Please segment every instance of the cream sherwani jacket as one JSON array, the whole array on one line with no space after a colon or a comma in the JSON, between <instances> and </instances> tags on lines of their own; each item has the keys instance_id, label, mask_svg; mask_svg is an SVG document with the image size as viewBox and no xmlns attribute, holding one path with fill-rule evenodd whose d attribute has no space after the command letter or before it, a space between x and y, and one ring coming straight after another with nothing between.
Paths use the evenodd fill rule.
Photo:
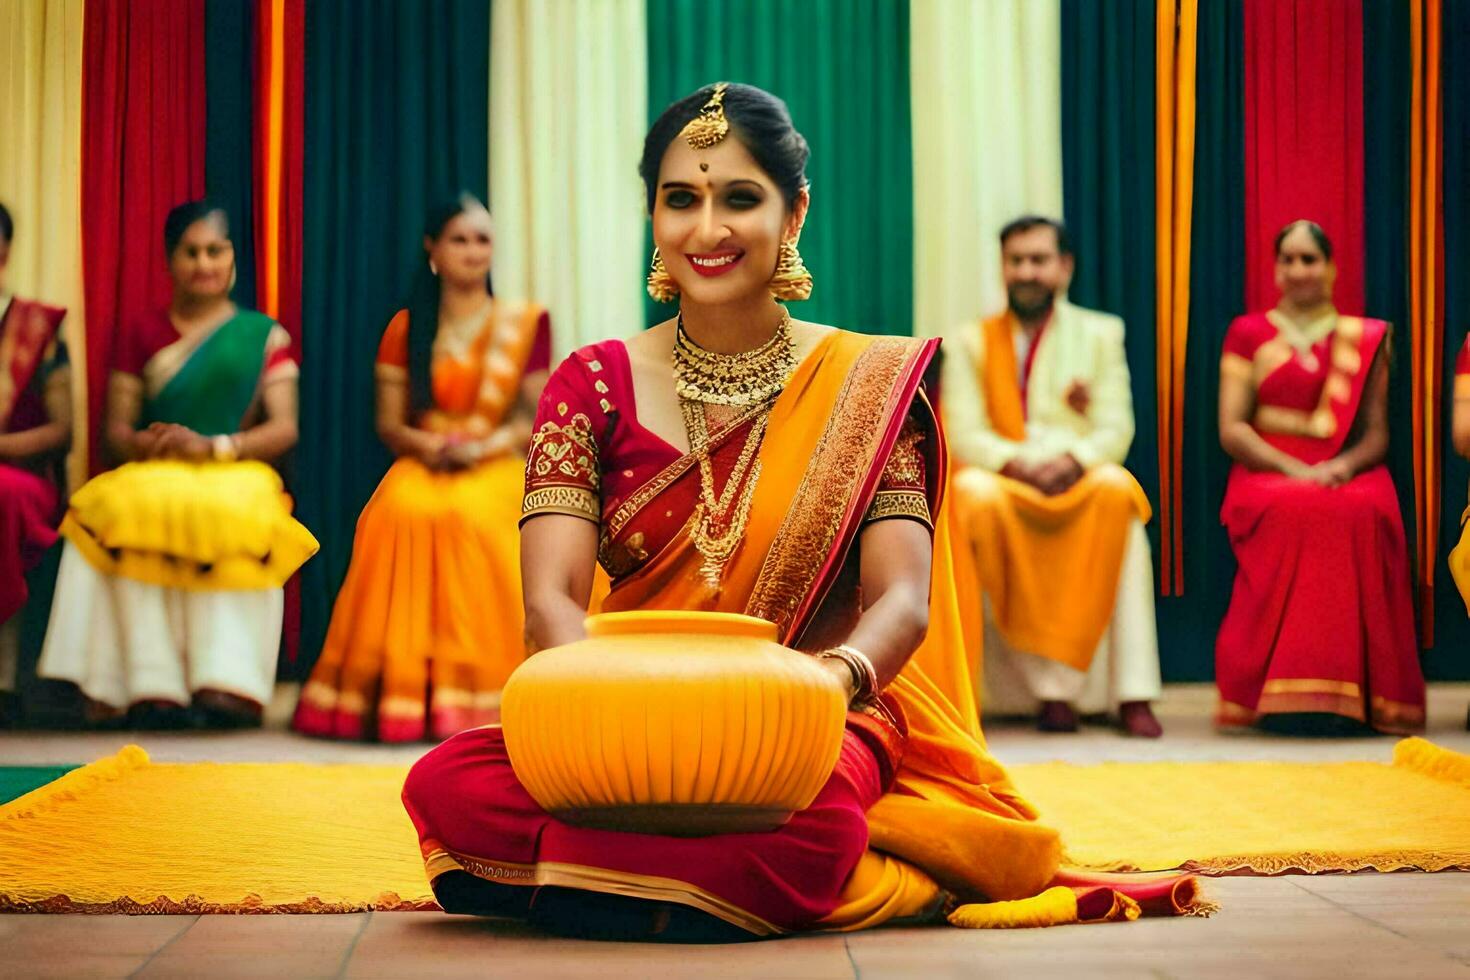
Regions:
<instances>
[{"instance_id":1,"label":"cream sherwani jacket","mask_svg":"<svg viewBox=\"0 0 1470 980\"><path fill-rule=\"evenodd\" d=\"M1135 428L1129 373L1125 353L1123 320L1113 315L1079 307L1058 299L1052 319L1039 338L1027 392L1026 440L1019 443L1001 437L992 427L980 382L986 356L984 336L979 321L967 324L948 338L944 366L942 398L949 448L959 463L998 472L1010 460L1037 461L1070 453L1085 470L1104 463L1122 464L1133 439ZM1085 416L1074 411L1065 397L1074 381L1085 383L1091 401Z\"/></svg>"}]
</instances>

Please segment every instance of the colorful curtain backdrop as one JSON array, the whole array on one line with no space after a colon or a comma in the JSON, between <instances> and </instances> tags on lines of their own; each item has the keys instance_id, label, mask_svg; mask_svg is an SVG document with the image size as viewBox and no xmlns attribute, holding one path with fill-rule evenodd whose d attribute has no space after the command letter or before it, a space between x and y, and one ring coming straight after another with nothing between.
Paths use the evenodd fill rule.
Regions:
<instances>
[{"instance_id":1,"label":"colorful curtain backdrop","mask_svg":"<svg viewBox=\"0 0 1470 980\"><path fill-rule=\"evenodd\" d=\"M256 80L256 3L237 0L206 0L205 15L206 58L206 113L205 180L207 195L228 211L232 221L232 238L236 252L237 277L233 295L238 303L257 308L253 183L257 140L255 122Z\"/></svg>"},{"instance_id":2,"label":"colorful curtain backdrop","mask_svg":"<svg viewBox=\"0 0 1470 980\"><path fill-rule=\"evenodd\" d=\"M148 3L94 3L85 7L82 136L82 214L87 323L87 378L91 466L98 469L103 461L98 434L115 336L132 318L167 302L171 293L161 239L164 219L172 206L204 194L206 87L203 0L158 0Z\"/></svg>"},{"instance_id":3,"label":"colorful curtain backdrop","mask_svg":"<svg viewBox=\"0 0 1470 980\"><path fill-rule=\"evenodd\" d=\"M1273 238L1288 221L1306 217L1318 221L1333 239L1339 272L1334 298L1341 310L1355 313L1364 309L1362 4L1335 0L1244 0L1246 46L1244 52L1246 188L1246 306L1253 311L1270 307L1278 298L1273 279Z\"/></svg>"},{"instance_id":4,"label":"colorful curtain backdrop","mask_svg":"<svg viewBox=\"0 0 1470 980\"><path fill-rule=\"evenodd\" d=\"M303 163L304 145L304 92L305 0L256 0L254 206L253 213L258 275L257 306L285 326L299 345L302 295L302 242L304 211Z\"/></svg>"},{"instance_id":5,"label":"colorful curtain backdrop","mask_svg":"<svg viewBox=\"0 0 1470 980\"><path fill-rule=\"evenodd\" d=\"M1393 0L1368 0L1363 6L1365 314L1393 323L1393 352L1389 397L1390 445L1388 463L1398 491L1401 513L1413 553L1421 553L1415 535L1417 506L1416 457L1414 429L1414 352L1417 333L1410 313L1409 262L1409 137L1412 108L1410 30L1410 4Z\"/></svg>"},{"instance_id":6,"label":"colorful curtain backdrop","mask_svg":"<svg viewBox=\"0 0 1470 980\"><path fill-rule=\"evenodd\" d=\"M1454 355L1470 331L1470 192L1464 175L1470 172L1470 82L1470 61L1459 54L1470 49L1470 0L1443 0L1441 46L1443 107L1441 144L1443 148L1444 319L1442 427L1440 449L1444 461L1440 534L1438 544L1439 569L1443 570L1449 549L1458 541L1470 478L1470 465L1453 452L1449 422L1453 387ZM1470 673L1465 651L1470 648L1470 625L1463 602L1448 575L1441 573L1436 580L1437 611L1435 646L1425 657L1426 675L1432 679L1465 679Z\"/></svg>"},{"instance_id":7,"label":"colorful curtain backdrop","mask_svg":"<svg viewBox=\"0 0 1470 980\"><path fill-rule=\"evenodd\" d=\"M1442 180L1441 0L1425 0L1410 6L1411 98L1410 127L1409 260L1412 333L1412 422L1415 456L1415 506L1417 514L1417 576L1419 587L1421 638L1426 645L1433 645L1435 628L1434 586L1439 565L1438 545L1442 480L1440 407L1444 389L1441 375L1444 363Z\"/></svg>"},{"instance_id":8,"label":"colorful curtain backdrop","mask_svg":"<svg viewBox=\"0 0 1470 980\"><path fill-rule=\"evenodd\" d=\"M17 227L5 276L9 291L67 308L66 335L71 358L78 364L86 363L86 347L81 234L81 129L84 0L40 0L33 2L0 4L0 199L11 212ZM79 425L67 469L71 485L78 486L86 474L87 428ZM72 393L74 419L87 418L84 374L78 370Z\"/></svg>"},{"instance_id":9,"label":"colorful curtain backdrop","mask_svg":"<svg viewBox=\"0 0 1470 980\"><path fill-rule=\"evenodd\" d=\"M645 0L499 0L492 6L490 102L490 201L496 222L495 285L502 297L539 301L552 312L556 355L596 341L635 333L643 324L645 206L637 166L646 127L647 72Z\"/></svg>"},{"instance_id":10,"label":"colorful curtain backdrop","mask_svg":"<svg viewBox=\"0 0 1470 980\"><path fill-rule=\"evenodd\" d=\"M1470 0L987 0L815 0L795 5L772 0L509 0L411 5L397 0L38 0L0 4L0 195L18 216L11 288L68 306L79 424L74 481L94 462L114 334L129 316L168 299L159 234L168 207L207 191L232 211L240 270L237 298L276 314L303 343L303 450L284 468L324 552L306 568L303 671L311 665L348 557L355 518L387 462L372 427L372 358L380 332L409 284L428 202L462 189L494 195L498 291L549 303L559 352L669 314L641 298L649 245L635 167L645 126L668 102L711 80L749 80L782 94L812 145L813 214L801 246L818 284L801 315L862 330L935 335L1004 306L995 232L1022 211L1063 214L1074 229L1079 261L1072 299L1125 316L1139 427L1130 464L1154 498L1161 588L1159 619L1166 677L1204 680L1235 566L1217 516L1228 467L1215 427L1219 344L1231 315L1274 303L1270 238L1286 220L1307 215L1325 224L1339 247L1339 306L1394 322L1390 464L1413 537L1429 676L1470 676L1470 624L1442 564L1459 531L1470 470L1449 448L1449 370L1470 324L1470 209L1463 179L1470 149L1469 68L1449 55L1470 45Z\"/></svg>"},{"instance_id":11,"label":"colorful curtain backdrop","mask_svg":"<svg viewBox=\"0 0 1470 980\"><path fill-rule=\"evenodd\" d=\"M1155 11L1156 113L1155 159L1156 163L1156 335L1158 344L1156 367L1160 481L1159 504L1161 590L1165 596L1180 596L1184 590L1182 553L1183 449L1189 308L1189 276L1192 228L1196 65L1198 0L1158 0Z\"/></svg>"},{"instance_id":12,"label":"colorful curtain backdrop","mask_svg":"<svg viewBox=\"0 0 1470 980\"><path fill-rule=\"evenodd\" d=\"M1113 0L1105 5L1086 0L1061 0L1061 124L1063 211L1078 258L1069 297L1082 306L1105 310L1123 317L1137 431L1126 464L1154 503L1157 516L1149 526L1156 561L1162 553L1159 531L1166 517L1160 494L1159 386L1154 373L1161 353L1156 331L1155 258L1156 171L1155 150L1156 0Z\"/></svg>"},{"instance_id":13,"label":"colorful curtain backdrop","mask_svg":"<svg viewBox=\"0 0 1470 980\"><path fill-rule=\"evenodd\" d=\"M416 263L422 260L423 219L430 204L465 189L484 198L488 173L489 7L474 0L413 4L387 0L313 0L306 9L305 225L302 417L298 503L300 517L322 542L322 552L303 569L302 671L309 670L322 642L334 598L348 563L356 518L389 462L373 427L373 361L382 330L404 300Z\"/></svg>"},{"instance_id":14,"label":"colorful curtain backdrop","mask_svg":"<svg viewBox=\"0 0 1470 980\"><path fill-rule=\"evenodd\" d=\"M910 21L908 0L741 0L647 0L648 122L674 101L705 84L721 80L746 82L767 88L787 101L795 122L811 146L812 209L799 246L816 282L811 298L793 308L801 318L873 333L910 334L914 311L912 270L915 208L910 153ZM666 319L674 309L648 302L648 323ZM925 206L954 214L949 202L926 195Z\"/></svg>"},{"instance_id":15,"label":"colorful curtain backdrop","mask_svg":"<svg viewBox=\"0 0 1470 980\"><path fill-rule=\"evenodd\" d=\"M1230 543L1218 516L1231 463L1220 448L1216 412L1221 347L1228 324L1244 307L1243 15L1240 5L1230 0L1201 0L1198 6L1194 112L1194 142L1188 288L1188 344L1180 388L1185 395L1179 515L1182 534L1183 596L1159 600L1158 615L1163 666L1169 679L1203 681L1214 677L1214 637L1229 601L1235 569Z\"/></svg>"},{"instance_id":16,"label":"colorful curtain backdrop","mask_svg":"<svg viewBox=\"0 0 1470 980\"><path fill-rule=\"evenodd\" d=\"M1031 0L993 0L984 4L935 0L912 0L910 61L913 116L914 257L913 277L915 333L938 336L1005 307L997 234L1007 221L1023 213L1061 214L1063 196L1060 54L1060 9L1057 3Z\"/></svg>"}]
</instances>

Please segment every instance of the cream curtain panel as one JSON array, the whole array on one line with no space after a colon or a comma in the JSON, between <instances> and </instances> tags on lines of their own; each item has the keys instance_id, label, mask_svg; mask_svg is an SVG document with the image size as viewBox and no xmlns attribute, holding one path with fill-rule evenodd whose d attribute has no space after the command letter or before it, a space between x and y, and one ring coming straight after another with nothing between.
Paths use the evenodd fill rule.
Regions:
<instances>
[{"instance_id":1,"label":"cream curtain panel","mask_svg":"<svg viewBox=\"0 0 1470 980\"><path fill-rule=\"evenodd\" d=\"M495 282L497 294L541 302L551 310L556 357L590 342L633 334L642 327L645 207L636 168L646 127L647 85L645 7L643 0L496 0L492 18L489 140L491 206L496 222Z\"/></svg>"},{"instance_id":2,"label":"cream curtain panel","mask_svg":"<svg viewBox=\"0 0 1470 980\"><path fill-rule=\"evenodd\" d=\"M1006 221L1028 211L1061 217L1063 195L1060 106L1060 9L1057 0L911 0L911 62L914 175L915 335L946 335L964 323L1000 310L1005 303L996 234Z\"/></svg>"}]
</instances>

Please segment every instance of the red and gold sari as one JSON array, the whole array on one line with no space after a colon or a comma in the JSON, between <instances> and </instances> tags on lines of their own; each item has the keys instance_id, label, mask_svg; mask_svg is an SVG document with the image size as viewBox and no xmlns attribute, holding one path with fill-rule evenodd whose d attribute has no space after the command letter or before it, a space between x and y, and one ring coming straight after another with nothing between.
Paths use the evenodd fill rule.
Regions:
<instances>
[{"instance_id":1,"label":"red and gold sari","mask_svg":"<svg viewBox=\"0 0 1470 980\"><path fill-rule=\"evenodd\" d=\"M600 561L612 579L604 610L673 609L742 612L772 621L786 645L813 650L845 638L860 612L856 574L859 531L870 521L898 518L933 521L936 539L929 636L874 709L850 714L839 764L813 804L775 832L684 839L568 826L540 809L516 779L498 726L462 733L426 755L408 776L403 800L419 833L427 871L443 904L454 910L534 917L539 893L570 889L694 908L756 937L807 929L854 929L932 911L944 892L1011 900L1039 894L1056 873L1061 849L1055 831L1041 826L986 749L978 724L954 586L943 500L946 461L942 434L920 383L938 342L833 332L804 360L770 411L746 533L716 589L706 585L686 524L700 494L697 464L638 423L626 348L617 340L579 350L555 372L543 396L526 474L525 514L567 513L600 523ZM711 438L716 481L730 474L753 419L741 417ZM463 884L472 875L480 896L471 904L452 900Z\"/></svg>"},{"instance_id":2,"label":"red and gold sari","mask_svg":"<svg viewBox=\"0 0 1470 980\"><path fill-rule=\"evenodd\" d=\"M520 453L506 452L459 471L436 470L407 455L394 462L358 518L351 564L337 598L322 654L302 692L293 723L297 731L316 736L396 742L445 738L465 729L498 720L501 687L523 658L517 521L524 463ZM414 424L425 430L477 440L489 436L516 405L524 375L550 367L550 321L541 306L494 302L485 317L438 331L431 360L432 407L420 413ZM408 379L408 311L394 316L381 339L376 369L379 378Z\"/></svg>"},{"instance_id":3,"label":"red and gold sari","mask_svg":"<svg viewBox=\"0 0 1470 980\"><path fill-rule=\"evenodd\" d=\"M56 469L31 460L0 458L0 552L0 625L22 608L28 594L24 575L56 540L58 494ZM49 421L44 398L44 386L65 355L57 356L58 331L66 311L26 300L0 297L0 435L28 431Z\"/></svg>"},{"instance_id":4,"label":"red and gold sari","mask_svg":"<svg viewBox=\"0 0 1470 980\"><path fill-rule=\"evenodd\" d=\"M1371 466L1340 488L1327 488L1272 472L1252 472L1237 463L1229 479L1221 514L1239 564L1231 602L1217 639L1218 723L1245 726L1266 715L1309 713L1342 715L1386 732L1409 733L1424 727L1425 688L1417 656L1407 549L1396 493L1386 465ZM1253 427L1268 443L1311 465L1338 455L1351 438L1373 364L1386 354L1388 325L1381 321L1334 314L1302 331L1274 313L1245 315L1233 323L1224 342L1221 372L1250 381L1257 395Z\"/></svg>"},{"instance_id":5,"label":"red and gold sari","mask_svg":"<svg viewBox=\"0 0 1470 980\"><path fill-rule=\"evenodd\" d=\"M1461 538L1448 557L1452 578L1470 614L1470 505L1461 516ZM1466 337L1457 356L1455 367L1454 396L1455 400L1470 398L1470 336Z\"/></svg>"}]
</instances>

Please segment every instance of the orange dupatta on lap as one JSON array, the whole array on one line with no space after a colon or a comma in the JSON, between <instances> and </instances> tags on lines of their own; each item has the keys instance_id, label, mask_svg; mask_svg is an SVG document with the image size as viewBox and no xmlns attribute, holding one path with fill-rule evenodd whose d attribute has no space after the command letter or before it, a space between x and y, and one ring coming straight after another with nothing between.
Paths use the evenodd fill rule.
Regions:
<instances>
[{"instance_id":1,"label":"orange dupatta on lap","mask_svg":"<svg viewBox=\"0 0 1470 980\"><path fill-rule=\"evenodd\" d=\"M838 332L827 338L804 360L775 404L758 457L763 465L743 542L727 565L719 596L711 596L697 572L702 559L684 530L640 569L616 581L602 607L607 610L677 608L743 612L773 621L787 645L814 648L842 637L860 613L854 557L863 518L905 419L914 410L927 416L934 438L927 439L931 512L937 515L929 636L882 698L888 717L864 728L883 733L896 771L892 789L869 813L871 846L915 864L941 884L963 893L1015 899L1039 893L1056 871L1060 850L1056 832L1033 823L1035 814L987 751L979 726L947 545L949 531L942 493L946 463L940 426L920 393L921 379L938 342ZM648 485L655 489L669 486L667 470Z\"/></svg>"},{"instance_id":2,"label":"orange dupatta on lap","mask_svg":"<svg viewBox=\"0 0 1470 980\"><path fill-rule=\"evenodd\" d=\"M963 474L961 524L978 582L990 598L996 626L1009 645L1026 653L1042 656L1078 670L1088 670L1112 615L1131 520L1134 515L1147 524L1152 508L1137 481L1119 465L1094 466L1069 490L1051 497L1020 481L976 470ZM979 381L990 423L999 436L1018 444L1026 440L1026 414L1016 361L1010 314L1000 314L981 324L985 355ZM1032 348L1033 356L1043 340L1039 334Z\"/></svg>"}]
</instances>

